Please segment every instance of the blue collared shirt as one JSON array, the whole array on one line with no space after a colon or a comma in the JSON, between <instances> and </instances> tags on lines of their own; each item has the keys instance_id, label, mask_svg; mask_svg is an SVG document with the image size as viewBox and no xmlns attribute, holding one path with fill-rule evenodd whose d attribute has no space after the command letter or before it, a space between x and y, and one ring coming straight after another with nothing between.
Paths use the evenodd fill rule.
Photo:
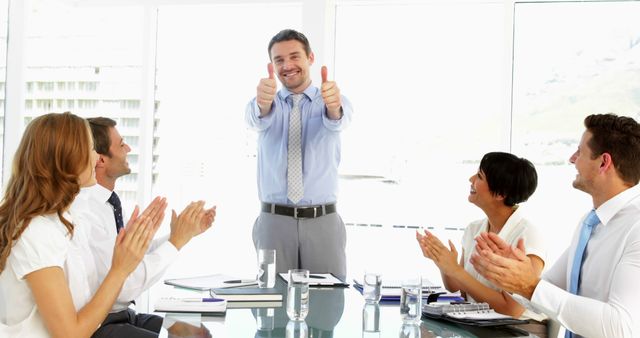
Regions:
<instances>
[{"instance_id":1,"label":"blue collared shirt","mask_svg":"<svg viewBox=\"0 0 640 338\"><path fill-rule=\"evenodd\" d=\"M301 101L303 182L304 186L304 196L296 205L314 205L332 203L337 201L338 169L341 156L340 131L347 127L351 120L353 112L351 104L345 97L341 96L343 115L340 120L330 120L326 114L326 108L319 89L310 85L305 91ZM245 117L247 124L259 133L258 142L258 191L260 200L264 202L289 205L294 205L287 197L287 162L289 117L292 107L291 92L284 88L279 91L274 99L271 113L260 119L260 111L255 98L247 105Z\"/></svg>"}]
</instances>

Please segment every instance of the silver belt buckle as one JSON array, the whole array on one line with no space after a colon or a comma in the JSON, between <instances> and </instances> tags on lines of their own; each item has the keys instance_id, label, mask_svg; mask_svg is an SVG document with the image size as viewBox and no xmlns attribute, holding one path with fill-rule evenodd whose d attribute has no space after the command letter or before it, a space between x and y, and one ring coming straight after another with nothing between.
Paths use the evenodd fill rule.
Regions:
<instances>
[{"instance_id":1,"label":"silver belt buckle","mask_svg":"<svg viewBox=\"0 0 640 338\"><path fill-rule=\"evenodd\" d=\"M293 210L293 217L296 219L304 219L309 217L299 217L298 214L298 210L302 209L303 210L308 209L310 208L308 207L301 207L303 208L294 207ZM316 218L317 216L317 207L310 207L312 210L313 208L313 218Z\"/></svg>"}]
</instances>

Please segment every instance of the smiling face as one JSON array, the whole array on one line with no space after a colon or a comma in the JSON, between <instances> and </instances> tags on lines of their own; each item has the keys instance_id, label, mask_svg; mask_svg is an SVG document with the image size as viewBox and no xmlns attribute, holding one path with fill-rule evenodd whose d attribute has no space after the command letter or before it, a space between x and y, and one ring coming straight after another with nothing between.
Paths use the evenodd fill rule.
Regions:
<instances>
[{"instance_id":1,"label":"smiling face","mask_svg":"<svg viewBox=\"0 0 640 338\"><path fill-rule=\"evenodd\" d=\"M574 188L589 193L593 191L594 183L599 173L601 164L601 156L592 157L593 153L588 144L592 136L591 132L585 131L582 136L580 143L576 152L571 156L570 161L575 166L577 173L575 178L572 184Z\"/></svg>"},{"instance_id":2,"label":"smiling face","mask_svg":"<svg viewBox=\"0 0 640 338\"><path fill-rule=\"evenodd\" d=\"M308 56L302 43L296 40L289 40L275 43L272 47L270 52L272 62L275 66L275 70L280 81L288 90L294 93L301 93L309 86L311 82L309 70L314 60L314 56L312 51Z\"/></svg>"},{"instance_id":3,"label":"smiling face","mask_svg":"<svg viewBox=\"0 0 640 338\"><path fill-rule=\"evenodd\" d=\"M125 143L123 138L119 133L116 128L110 126L109 131L110 146L109 149L109 156L101 155L107 176L117 178L130 173L131 170L127 161L127 155L132 149Z\"/></svg>"},{"instance_id":4,"label":"smiling face","mask_svg":"<svg viewBox=\"0 0 640 338\"><path fill-rule=\"evenodd\" d=\"M494 194L489 190L489 185L483 172L479 171L468 179L471 184L470 191L468 198L469 202L470 202L481 208L485 205L490 201L494 199Z\"/></svg>"}]
</instances>

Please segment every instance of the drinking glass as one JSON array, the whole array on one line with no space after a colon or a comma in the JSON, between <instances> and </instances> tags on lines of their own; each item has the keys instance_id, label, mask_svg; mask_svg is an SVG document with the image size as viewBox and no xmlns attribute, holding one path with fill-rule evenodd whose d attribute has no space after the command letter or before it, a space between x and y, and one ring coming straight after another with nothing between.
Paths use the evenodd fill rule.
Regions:
<instances>
[{"instance_id":1,"label":"drinking glass","mask_svg":"<svg viewBox=\"0 0 640 338\"><path fill-rule=\"evenodd\" d=\"M305 319L309 310L309 270L301 269L288 270L288 277L287 298L286 311L289 318L295 321L301 321Z\"/></svg>"},{"instance_id":2,"label":"drinking glass","mask_svg":"<svg viewBox=\"0 0 640 338\"><path fill-rule=\"evenodd\" d=\"M275 286L276 276L276 251L273 249L258 249L258 264L259 266L257 278L258 282L258 286L261 288L272 288Z\"/></svg>"},{"instance_id":3,"label":"drinking glass","mask_svg":"<svg viewBox=\"0 0 640 338\"><path fill-rule=\"evenodd\" d=\"M381 298L381 286L382 280L380 274L376 273L367 272L364 276L363 285L363 295L366 302L371 303L378 303Z\"/></svg>"},{"instance_id":4,"label":"drinking glass","mask_svg":"<svg viewBox=\"0 0 640 338\"><path fill-rule=\"evenodd\" d=\"M412 277L410 278L403 279L401 287L400 312L402 319L406 322L416 322L421 319L422 311L422 282L421 277Z\"/></svg>"}]
</instances>

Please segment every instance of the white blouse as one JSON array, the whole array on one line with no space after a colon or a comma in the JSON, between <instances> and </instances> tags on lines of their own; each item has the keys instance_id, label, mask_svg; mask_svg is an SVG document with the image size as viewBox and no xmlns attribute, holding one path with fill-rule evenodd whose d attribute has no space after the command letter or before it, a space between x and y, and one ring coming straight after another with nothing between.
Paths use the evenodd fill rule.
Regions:
<instances>
[{"instance_id":1,"label":"white blouse","mask_svg":"<svg viewBox=\"0 0 640 338\"><path fill-rule=\"evenodd\" d=\"M517 245L518 239L523 237L527 255L535 255L539 257L544 261L546 258L546 249L544 239L542 233L531 223L522 216L521 208L519 206L509 218L501 230L497 235L511 245ZM475 239L480 233L489 231L488 219L484 219L473 222L467 226L463 235L462 244L464 252L464 268L470 275L485 285L495 290L499 291L500 289L496 287L478 273L470 262L470 257L475 251L476 244Z\"/></svg>"},{"instance_id":2,"label":"white blouse","mask_svg":"<svg viewBox=\"0 0 640 338\"><path fill-rule=\"evenodd\" d=\"M0 337L46 337L50 336L39 313L32 293L24 277L30 273L48 267L60 267L64 271L76 310L81 308L92 298L88 282L96 277L91 272L91 266L87 269L87 261L92 258L88 250L86 233L79 227L75 227L72 239L66 228L57 215L51 214L33 218L10 252L5 269L0 274ZM65 218L72 222L72 213L66 213Z\"/></svg>"}]
</instances>

